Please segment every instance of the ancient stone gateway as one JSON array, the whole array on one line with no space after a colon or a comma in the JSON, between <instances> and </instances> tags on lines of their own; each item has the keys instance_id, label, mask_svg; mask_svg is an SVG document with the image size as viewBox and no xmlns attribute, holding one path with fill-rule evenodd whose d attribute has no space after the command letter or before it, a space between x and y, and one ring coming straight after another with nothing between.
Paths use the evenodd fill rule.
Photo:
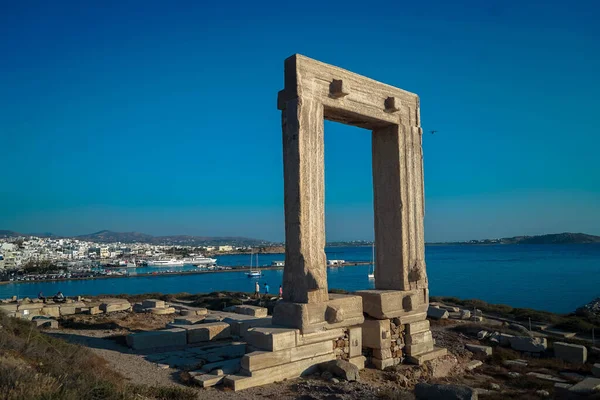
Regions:
<instances>
[{"instance_id":1,"label":"ancient stone gateway","mask_svg":"<svg viewBox=\"0 0 600 400\"><path fill-rule=\"evenodd\" d=\"M424 196L419 97L414 94L300 55L294 55L285 60L285 88L278 94L278 107L282 112L284 167L286 257L283 286L283 299L274 310L273 325L299 329L304 334L343 327L363 325L363 346L367 341L371 348L379 351L379 366L383 368L406 355L411 361L419 363L445 353L444 349L435 349L426 317L428 305L428 286L425 268L423 223L424 213ZM365 290L349 296L328 294L325 246L324 184L324 119L372 130L372 152L376 255L375 290ZM371 330L381 337L374 340L364 337ZM400 335L398 347L389 343ZM369 317L365 322L363 312Z\"/></svg>"}]
</instances>

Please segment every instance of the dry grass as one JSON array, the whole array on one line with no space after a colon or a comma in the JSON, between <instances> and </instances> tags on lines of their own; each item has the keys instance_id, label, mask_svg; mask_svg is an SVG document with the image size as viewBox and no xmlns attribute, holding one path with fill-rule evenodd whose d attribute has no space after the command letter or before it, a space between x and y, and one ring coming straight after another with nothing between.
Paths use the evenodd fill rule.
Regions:
<instances>
[{"instance_id":1,"label":"dry grass","mask_svg":"<svg viewBox=\"0 0 600 400\"><path fill-rule=\"evenodd\" d=\"M166 388L157 388L130 385L124 382L122 377L108 368L104 360L83 347L50 337L42 333L30 322L7 317L0 312L0 398L5 400L44 399L77 400L81 399L132 400L137 398L190 400L196 398L195 392L180 389Z\"/></svg>"}]
</instances>

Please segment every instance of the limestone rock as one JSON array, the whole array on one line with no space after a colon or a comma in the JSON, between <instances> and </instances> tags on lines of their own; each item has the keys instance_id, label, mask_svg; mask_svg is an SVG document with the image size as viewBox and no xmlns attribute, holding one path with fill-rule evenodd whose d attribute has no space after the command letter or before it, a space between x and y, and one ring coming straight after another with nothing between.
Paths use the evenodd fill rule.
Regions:
<instances>
[{"instance_id":1,"label":"limestone rock","mask_svg":"<svg viewBox=\"0 0 600 400\"><path fill-rule=\"evenodd\" d=\"M359 381L359 368L355 365L347 361L343 360L334 360L320 364L319 365L319 369L323 371L328 371L334 376L344 379L348 381Z\"/></svg>"},{"instance_id":2,"label":"limestone rock","mask_svg":"<svg viewBox=\"0 0 600 400\"><path fill-rule=\"evenodd\" d=\"M547 342L546 338L533 337L519 337L515 336L510 338L509 339L510 344L513 349L524 352L539 353L545 351L547 348Z\"/></svg>"},{"instance_id":3,"label":"limestone rock","mask_svg":"<svg viewBox=\"0 0 600 400\"><path fill-rule=\"evenodd\" d=\"M427 317L438 320L439 319L447 319L449 316L448 311L444 309L438 308L429 307L427 313Z\"/></svg>"},{"instance_id":4,"label":"limestone rock","mask_svg":"<svg viewBox=\"0 0 600 400\"><path fill-rule=\"evenodd\" d=\"M554 353L555 357L563 360L570 363L579 364L584 364L587 360L587 349L585 346L560 342L554 342Z\"/></svg>"},{"instance_id":5,"label":"limestone rock","mask_svg":"<svg viewBox=\"0 0 600 400\"><path fill-rule=\"evenodd\" d=\"M467 364L466 369L470 371L483 365L483 362L479 360L472 360Z\"/></svg>"},{"instance_id":6,"label":"limestone rock","mask_svg":"<svg viewBox=\"0 0 600 400\"><path fill-rule=\"evenodd\" d=\"M600 379L600 363L597 363L593 365L591 373L596 377L599 377Z\"/></svg>"},{"instance_id":7,"label":"limestone rock","mask_svg":"<svg viewBox=\"0 0 600 400\"><path fill-rule=\"evenodd\" d=\"M460 310L460 315L461 319L466 320L470 319L471 317L471 312L470 310L466 310L462 309L464 310Z\"/></svg>"},{"instance_id":8,"label":"limestone rock","mask_svg":"<svg viewBox=\"0 0 600 400\"><path fill-rule=\"evenodd\" d=\"M508 328L512 330L528 336L532 335L531 334L531 333L525 326L518 324L514 323L510 323L512 324L509 324Z\"/></svg>"},{"instance_id":9,"label":"limestone rock","mask_svg":"<svg viewBox=\"0 0 600 400\"><path fill-rule=\"evenodd\" d=\"M478 400L478 393L473 389L467 386L457 385L431 384L425 383L418 383L415 387L414 393L417 400Z\"/></svg>"},{"instance_id":10,"label":"limestone rock","mask_svg":"<svg viewBox=\"0 0 600 400\"><path fill-rule=\"evenodd\" d=\"M569 392L581 395L586 395L599 392L600 390L600 378L587 378L573 386L569 390Z\"/></svg>"},{"instance_id":11,"label":"limestone rock","mask_svg":"<svg viewBox=\"0 0 600 400\"><path fill-rule=\"evenodd\" d=\"M482 354L488 356L492 355L492 347L488 346L479 345L471 344L466 344L465 347L470 351L477 354Z\"/></svg>"}]
</instances>

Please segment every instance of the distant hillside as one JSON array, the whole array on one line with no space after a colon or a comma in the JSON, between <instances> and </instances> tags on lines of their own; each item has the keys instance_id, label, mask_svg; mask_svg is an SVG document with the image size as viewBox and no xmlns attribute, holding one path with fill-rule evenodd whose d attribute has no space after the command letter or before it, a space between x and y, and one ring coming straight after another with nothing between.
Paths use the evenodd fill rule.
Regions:
<instances>
[{"instance_id":1,"label":"distant hillside","mask_svg":"<svg viewBox=\"0 0 600 400\"><path fill-rule=\"evenodd\" d=\"M77 239L101 243L121 242L122 243L143 243L173 245L205 246L216 245L227 245L254 246L264 244L270 244L270 242L257 239L241 237L212 237L184 235L160 236L154 236L137 232L116 232L104 230L92 234L77 236Z\"/></svg>"},{"instance_id":2,"label":"distant hillside","mask_svg":"<svg viewBox=\"0 0 600 400\"><path fill-rule=\"evenodd\" d=\"M0 238L6 238L24 236L20 234L20 233L8 230L0 230Z\"/></svg>"},{"instance_id":3,"label":"distant hillside","mask_svg":"<svg viewBox=\"0 0 600 400\"><path fill-rule=\"evenodd\" d=\"M432 245L439 244L475 245L490 244L579 244L600 243L600 236L597 236L580 233L567 233L550 234L531 236L519 236L497 239L490 239L474 240L463 242L427 243Z\"/></svg>"},{"instance_id":4,"label":"distant hillside","mask_svg":"<svg viewBox=\"0 0 600 400\"><path fill-rule=\"evenodd\" d=\"M532 236L523 236L501 239L501 243L506 244L577 244L596 243L600 243L600 236L597 236L580 233L570 233L551 234Z\"/></svg>"}]
</instances>

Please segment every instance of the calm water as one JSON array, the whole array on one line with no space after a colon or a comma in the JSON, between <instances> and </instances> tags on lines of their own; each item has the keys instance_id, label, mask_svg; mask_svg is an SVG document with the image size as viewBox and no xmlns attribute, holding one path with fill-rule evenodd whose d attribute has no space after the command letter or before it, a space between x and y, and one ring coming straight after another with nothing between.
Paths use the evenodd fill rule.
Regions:
<instances>
[{"instance_id":1,"label":"calm water","mask_svg":"<svg viewBox=\"0 0 600 400\"><path fill-rule=\"evenodd\" d=\"M477 298L488 302L560 312L569 312L600 295L600 244L582 245L509 245L487 246L427 246L426 251L427 268L431 295L455 296L462 298ZM14 284L0 285L0 299L14 295L31 297L42 291L48 296L60 290L67 295L89 294L87 295L155 292L170 293L183 292L198 293L225 290L250 292L254 290L254 280L247 277L244 272L224 272L182 276L163 276ZM372 288L374 283L367 278L370 265L328 269L329 287L351 290ZM326 248L327 259L343 259L349 261L371 261L371 247ZM272 293L276 293L282 281L283 270L265 270L259 282L269 284ZM250 255L217 256L219 266L250 265ZM270 265L271 261L283 260L283 255L260 255L259 265ZM139 268L138 272L152 272L162 268ZM194 267L170 268L185 271Z\"/></svg>"}]
</instances>

